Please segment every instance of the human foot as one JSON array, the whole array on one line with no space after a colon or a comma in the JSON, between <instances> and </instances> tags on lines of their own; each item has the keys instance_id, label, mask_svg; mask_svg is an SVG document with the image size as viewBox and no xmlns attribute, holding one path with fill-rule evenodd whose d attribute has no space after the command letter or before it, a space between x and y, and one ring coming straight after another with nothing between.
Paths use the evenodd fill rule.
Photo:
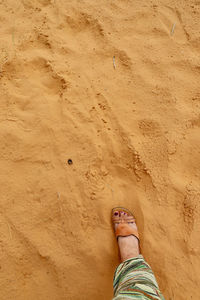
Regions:
<instances>
[{"instance_id":1,"label":"human foot","mask_svg":"<svg viewBox=\"0 0 200 300\"><path fill-rule=\"evenodd\" d=\"M114 227L115 232L118 242L119 249L122 262L130 258L132 258L138 256L140 252L139 249L139 237L137 228L134 217L131 212L124 208L123 208L117 207L119 208L114 208L112 211L112 220Z\"/></svg>"}]
</instances>

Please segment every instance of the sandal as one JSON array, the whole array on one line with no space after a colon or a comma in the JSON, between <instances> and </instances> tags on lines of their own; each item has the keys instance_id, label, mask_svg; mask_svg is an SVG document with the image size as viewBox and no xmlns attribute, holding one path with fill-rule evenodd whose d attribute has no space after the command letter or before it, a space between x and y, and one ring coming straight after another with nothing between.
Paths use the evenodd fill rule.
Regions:
<instances>
[{"instance_id":1,"label":"sandal","mask_svg":"<svg viewBox=\"0 0 200 300\"><path fill-rule=\"evenodd\" d=\"M127 209L122 207L116 207L112 209L112 222L117 240L118 240L119 237L126 237L132 235L138 239L138 241L140 241L139 238L138 230L135 229L130 226L129 227L129 223L135 223L135 218L133 214ZM120 213L123 212L127 214L126 219L120 218ZM116 230L115 229L115 224L119 224Z\"/></svg>"}]
</instances>

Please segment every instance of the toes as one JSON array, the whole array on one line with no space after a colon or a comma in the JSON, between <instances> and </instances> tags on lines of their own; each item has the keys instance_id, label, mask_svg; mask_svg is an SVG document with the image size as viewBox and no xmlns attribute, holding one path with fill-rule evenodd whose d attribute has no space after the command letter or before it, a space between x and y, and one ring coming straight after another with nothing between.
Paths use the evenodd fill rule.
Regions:
<instances>
[{"instance_id":1,"label":"toes","mask_svg":"<svg viewBox=\"0 0 200 300\"><path fill-rule=\"evenodd\" d=\"M120 211L121 210L117 211L114 211L113 214L113 218L118 218L125 219L126 217L130 217L129 216L128 212Z\"/></svg>"},{"instance_id":2,"label":"toes","mask_svg":"<svg viewBox=\"0 0 200 300\"><path fill-rule=\"evenodd\" d=\"M116 210L113 214L114 217L119 217L119 212L117 211Z\"/></svg>"},{"instance_id":3,"label":"toes","mask_svg":"<svg viewBox=\"0 0 200 300\"><path fill-rule=\"evenodd\" d=\"M127 217L129 215L127 213L122 211L121 214L121 216L123 219Z\"/></svg>"},{"instance_id":4,"label":"toes","mask_svg":"<svg viewBox=\"0 0 200 300\"><path fill-rule=\"evenodd\" d=\"M114 230L116 231L118 226L122 223L126 223L128 224L135 229L137 229L137 227L134 216L132 214L125 210L123 210L119 208L118 210L114 210L112 213L112 221L114 226Z\"/></svg>"}]
</instances>

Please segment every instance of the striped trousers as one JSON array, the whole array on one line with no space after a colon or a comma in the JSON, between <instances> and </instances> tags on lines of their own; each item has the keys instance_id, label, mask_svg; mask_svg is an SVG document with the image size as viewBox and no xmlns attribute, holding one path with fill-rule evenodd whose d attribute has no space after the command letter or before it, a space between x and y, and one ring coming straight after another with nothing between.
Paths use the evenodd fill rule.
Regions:
<instances>
[{"instance_id":1,"label":"striped trousers","mask_svg":"<svg viewBox=\"0 0 200 300\"><path fill-rule=\"evenodd\" d=\"M138 300L136 299L147 300L165 300L161 293L152 270L151 269L144 259L142 255L129 259L121 263L117 268L114 275L114 280L113 284L114 288L114 296L113 300L119 300L132 299Z\"/></svg>"}]
</instances>

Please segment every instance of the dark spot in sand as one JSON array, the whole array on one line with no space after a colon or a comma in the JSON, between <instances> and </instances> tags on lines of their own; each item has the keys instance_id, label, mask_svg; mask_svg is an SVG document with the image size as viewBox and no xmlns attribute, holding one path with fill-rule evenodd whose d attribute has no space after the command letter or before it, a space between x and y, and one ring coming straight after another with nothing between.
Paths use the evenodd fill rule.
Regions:
<instances>
[{"instance_id":1,"label":"dark spot in sand","mask_svg":"<svg viewBox=\"0 0 200 300\"><path fill-rule=\"evenodd\" d=\"M73 163L72 159L68 159L68 163L69 165L73 164Z\"/></svg>"}]
</instances>

